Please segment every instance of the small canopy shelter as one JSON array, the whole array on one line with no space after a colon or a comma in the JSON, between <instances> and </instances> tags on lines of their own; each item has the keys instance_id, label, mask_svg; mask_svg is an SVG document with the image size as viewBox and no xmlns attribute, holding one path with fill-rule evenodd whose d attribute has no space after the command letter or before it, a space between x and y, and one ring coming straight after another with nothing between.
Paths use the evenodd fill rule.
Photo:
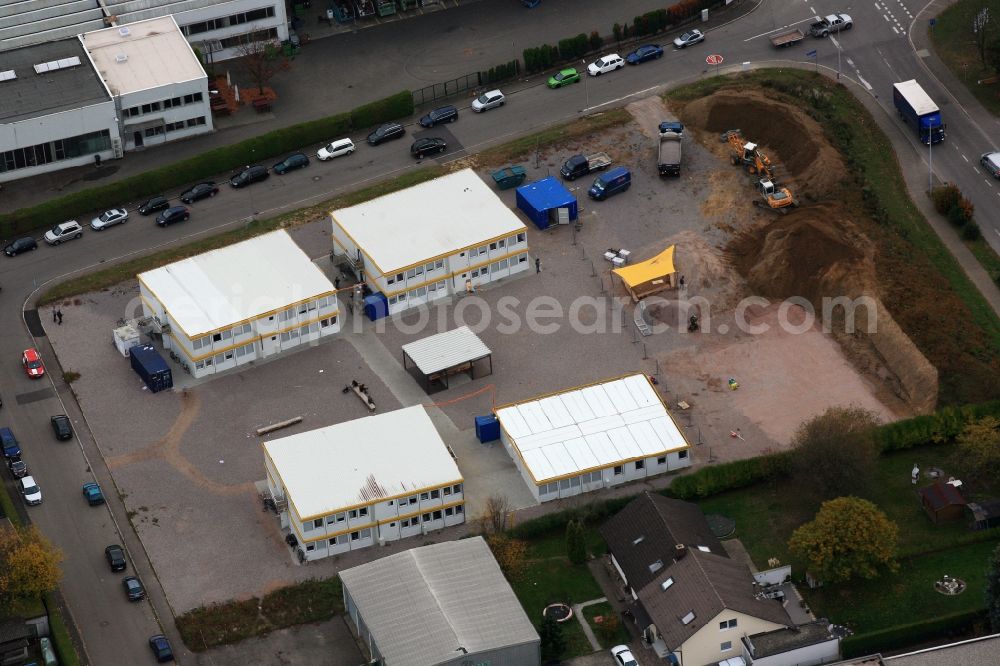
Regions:
<instances>
[{"instance_id":1,"label":"small canopy shelter","mask_svg":"<svg viewBox=\"0 0 1000 666\"><path fill-rule=\"evenodd\" d=\"M676 282L676 272L674 260L675 245L672 245L656 256L643 262L614 269L613 273L621 279L635 302L649 295L668 288L674 287Z\"/></svg>"},{"instance_id":2,"label":"small canopy shelter","mask_svg":"<svg viewBox=\"0 0 1000 666\"><path fill-rule=\"evenodd\" d=\"M995 527L1000 527L1000 500L989 500L981 502L970 502L967 506L972 513L972 522L971 527L975 530L989 529Z\"/></svg>"},{"instance_id":3,"label":"small canopy shelter","mask_svg":"<svg viewBox=\"0 0 1000 666\"><path fill-rule=\"evenodd\" d=\"M555 177L547 178L520 186L516 190L517 207L528 216L539 229L545 229L558 222L557 211L561 208L567 208L569 212L569 221L577 220L578 216L578 207L576 197Z\"/></svg>"},{"instance_id":4,"label":"small canopy shelter","mask_svg":"<svg viewBox=\"0 0 1000 666\"><path fill-rule=\"evenodd\" d=\"M491 351L466 325L453 330L430 336L402 346L404 368L418 379L428 393L449 388L449 376L460 373L468 373L471 379L475 379L475 368L478 361L488 360L489 370L488 374L492 374L492 358Z\"/></svg>"},{"instance_id":5,"label":"small canopy shelter","mask_svg":"<svg viewBox=\"0 0 1000 666\"><path fill-rule=\"evenodd\" d=\"M957 487L950 482L943 482L939 480L932 485L921 488L917 491L922 507L935 524L961 519L965 513L966 501Z\"/></svg>"}]
</instances>

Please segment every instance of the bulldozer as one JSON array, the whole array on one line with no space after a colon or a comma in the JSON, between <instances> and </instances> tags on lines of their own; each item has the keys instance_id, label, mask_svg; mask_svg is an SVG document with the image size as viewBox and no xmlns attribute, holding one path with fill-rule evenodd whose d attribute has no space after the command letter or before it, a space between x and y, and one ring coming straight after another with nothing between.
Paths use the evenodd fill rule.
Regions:
<instances>
[{"instance_id":1,"label":"bulldozer","mask_svg":"<svg viewBox=\"0 0 1000 666\"><path fill-rule=\"evenodd\" d=\"M788 188L777 185L769 179L761 179L757 182L756 186L761 198L752 200L755 207L766 207L772 210L785 214L792 208L797 206L797 202Z\"/></svg>"},{"instance_id":2,"label":"bulldozer","mask_svg":"<svg viewBox=\"0 0 1000 666\"><path fill-rule=\"evenodd\" d=\"M726 131L722 136L722 140L729 143L732 150L730 157L731 163L735 166L743 166L747 172L752 175L759 174L770 181L774 176L774 168L769 158L759 151L757 144L744 140L739 129Z\"/></svg>"}]
</instances>

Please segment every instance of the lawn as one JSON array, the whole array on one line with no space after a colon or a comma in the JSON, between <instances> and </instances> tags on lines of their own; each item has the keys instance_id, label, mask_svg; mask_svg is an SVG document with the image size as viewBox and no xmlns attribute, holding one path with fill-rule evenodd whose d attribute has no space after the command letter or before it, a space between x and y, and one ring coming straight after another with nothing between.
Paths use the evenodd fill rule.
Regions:
<instances>
[{"instance_id":1,"label":"lawn","mask_svg":"<svg viewBox=\"0 0 1000 666\"><path fill-rule=\"evenodd\" d=\"M1000 115L1000 82L989 84L980 84L976 81L998 74L984 65L980 60L972 31L973 18L984 6L990 10L992 35L1000 35L1000 0L960 0L936 16L936 23L933 29L929 27L932 44L935 52L952 72L980 102L988 110L995 115Z\"/></svg>"},{"instance_id":2,"label":"lawn","mask_svg":"<svg viewBox=\"0 0 1000 666\"><path fill-rule=\"evenodd\" d=\"M628 643L631 638L627 630L610 605L605 602L587 607L583 609L584 616L604 649L609 649L614 646ZM606 624L607 618L611 618L611 625ZM601 618L602 622L597 622L595 618ZM613 626L613 631L608 628Z\"/></svg>"}]
</instances>

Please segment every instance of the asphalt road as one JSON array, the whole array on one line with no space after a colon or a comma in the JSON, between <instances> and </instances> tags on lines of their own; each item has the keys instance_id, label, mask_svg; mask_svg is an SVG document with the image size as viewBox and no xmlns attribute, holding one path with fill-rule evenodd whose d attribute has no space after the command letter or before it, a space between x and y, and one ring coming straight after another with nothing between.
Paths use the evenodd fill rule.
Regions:
<instances>
[{"instance_id":1,"label":"asphalt road","mask_svg":"<svg viewBox=\"0 0 1000 666\"><path fill-rule=\"evenodd\" d=\"M225 185L217 197L193 204L191 221L162 229L133 212L129 223L100 233L87 230L81 240L0 261L0 308L6 323L0 329L0 392L5 400L0 422L13 428L44 494L44 504L27 510L33 520L66 554L63 591L93 664L151 663L145 638L160 630L152 609L167 620L164 628L184 660L165 598L114 493L113 482L71 396L59 376L59 368L38 325L31 326L50 372L47 379L30 381L19 366L20 351L33 343L26 327L18 325L24 300L47 282L239 224L251 214L269 215L307 205L415 167L407 149L415 136L439 136L449 143L449 151L437 160L449 160L553 123L626 103L629 99L711 73L704 56L714 52L725 56L725 63L765 63L780 58L801 61L815 48L820 65L837 69L839 45L841 70L871 90L886 113L878 122L891 131L899 131L891 100L891 83L916 77L940 105L948 123L948 141L933 150L934 169L939 179L956 182L976 206L977 218L990 242L1000 249L999 184L989 181L977 166L978 154L994 148L986 131L962 110L920 63L906 32L923 28L918 3L893 0L875 5L769 0L743 19L710 32L705 43L681 52L669 50L663 59L556 90L547 90L539 79L510 91L507 106L477 116L463 106L457 123L430 130L408 127L407 138L372 148L356 137L357 153L325 164L314 161L310 167L236 192ZM808 40L793 48L776 53L766 38L786 25L806 26L813 15L845 10L853 16L857 27L830 40ZM149 589L152 603L128 604L121 589L120 575L111 575L102 557L105 544L125 542L134 557L129 571L137 570ZM51 413L70 413L81 439L57 443L47 423ZM89 508L80 494L80 485L95 473L110 500L107 507ZM898 156L905 169L928 159L927 149L911 137L911 152ZM495 40L483 45L482 60L501 62L510 46ZM486 2L470 17L487 34L491 23ZM565 14L552 13L560 35L574 32ZM365 32L376 42L383 27ZM447 63L438 62L436 75L444 75ZM423 18L409 21L416 30Z\"/></svg>"}]
</instances>

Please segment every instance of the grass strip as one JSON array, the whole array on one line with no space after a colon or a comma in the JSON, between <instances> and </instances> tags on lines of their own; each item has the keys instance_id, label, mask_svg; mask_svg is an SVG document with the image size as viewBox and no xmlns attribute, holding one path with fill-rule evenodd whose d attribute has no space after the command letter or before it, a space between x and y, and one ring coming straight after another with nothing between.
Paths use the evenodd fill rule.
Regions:
<instances>
[{"instance_id":1,"label":"grass strip","mask_svg":"<svg viewBox=\"0 0 1000 666\"><path fill-rule=\"evenodd\" d=\"M1000 14L1000 0L960 0L936 14L935 26L927 28L934 51L951 72L986 109L995 116L1000 115L1000 82L980 85L979 80L994 76L998 73L981 62L975 41L972 27L975 16L983 9L988 9L991 19L990 42L995 39L996 22Z\"/></svg>"},{"instance_id":2,"label":"grass strip","mask_svg":"<svg viewBox=\"0 0 1000 666\"><path fill-rule=\"evenodd\" d=\"M76 647L71 637L59 606L50 593L45 600L45 605L48 611L50 637L59 662L63 666L80 666L80 660Z\"/></svg>"}]
</instances>

